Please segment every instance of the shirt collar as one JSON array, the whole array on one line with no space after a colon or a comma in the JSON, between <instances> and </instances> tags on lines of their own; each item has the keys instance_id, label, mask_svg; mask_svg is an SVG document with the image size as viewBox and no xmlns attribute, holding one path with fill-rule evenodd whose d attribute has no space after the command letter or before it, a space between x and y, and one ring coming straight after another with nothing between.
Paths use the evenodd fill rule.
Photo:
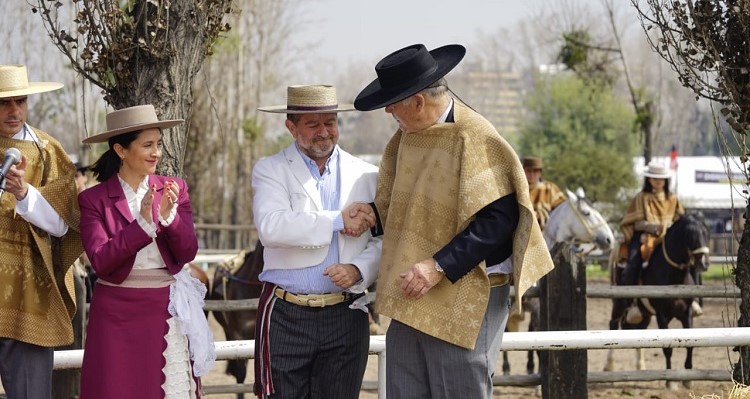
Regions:
<instances>
[{"instance_id":1,"label":"shirt collar","mask_svg":"<svg viewBox=\"0 0 750 399\"><path fill-rule=\"evenodd\" d=\"M332 153L326 161L325 168L325 173L330 173L330 169L331 165L335 165L338 161L339 153L339 148L336 144L332 152ZM301 151L297 143L295 141L295 148L304 161L306 166L311 170L318 170L318 167L315 161L313 160Z\"/></svg>"},{"instance_id":2,"label":"shirt collar","mask_svg":"<svg viewBox=\"0 0 750 399\"><path fill-rule=\"evenodd\" d=\"M149 177L147 174L145 177L139 184L135 193L126 181L122 179L118 173L118 178L121 186L126 194L130 193L138 195L139 193L144 194L148 189L148 181Z\"/></svg>"},{"instance_id":3,"label":"shirt collar","mask_svg":"<svg viewBox=\"0 0 750 399\"><path fill-rule=\"evenodd\" d=\"M445 123L450 112L453 106L453 100L451 97L448 105L441 116L437 119L436 124L441 123Z\"/></svg>"}]
</instances>

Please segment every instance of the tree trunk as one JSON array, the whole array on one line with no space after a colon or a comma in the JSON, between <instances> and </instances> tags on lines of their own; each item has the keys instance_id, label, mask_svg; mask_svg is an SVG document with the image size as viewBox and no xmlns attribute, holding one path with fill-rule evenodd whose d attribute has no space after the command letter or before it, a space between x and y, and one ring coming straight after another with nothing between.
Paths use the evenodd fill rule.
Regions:
<instances>
[{"instance_id":1,"label":"tree trunk","mask_svg":"<svg viewBox=\"0 0 750 399\"><path fill-rule=\"evenodd\" d=\"M737 262L735 270L735 282L741 293L740 316L737 327L750 327L750 322L749 318L750 312L750 223L747 223L747 219L744 215L746 221L740 241L737 257ZM747 385L750 381L750 347L746 346L739 347L740 356L739 361L735 364L733 372L733 380ZM746 212L750 212L750 204L748 204Z\"/></svg>"},{"instance_id":2,"label":"tree trunk","mask_svg":"<svg viewBox=\"0 0 750 399\"><path fill-rule=\"evenodd\" d=\"M129 71L126 75L130 82L117 82L118 89L108 93L110 102L116 109L149 103L155 106L160 119L177 119L186 118L190 115L193 101L192 94L192 85L194 78L200 69L206 54L206 48L211 45L212 38L207 37L205 30L206 13L210 12L204 3L191 0L179 0L169 3L167 32L168 38L162 42L163 48L137 49L131 62L125 66ZM186 133L189 129L187 122L173 128L163 136L163 157L159 164L157 173L176 177L182 174L182 163L186 146ZM148 34L138 32L138 41L150 38ZM155 42L160 39L157 34Z\"/></svg>"}]
</instances>

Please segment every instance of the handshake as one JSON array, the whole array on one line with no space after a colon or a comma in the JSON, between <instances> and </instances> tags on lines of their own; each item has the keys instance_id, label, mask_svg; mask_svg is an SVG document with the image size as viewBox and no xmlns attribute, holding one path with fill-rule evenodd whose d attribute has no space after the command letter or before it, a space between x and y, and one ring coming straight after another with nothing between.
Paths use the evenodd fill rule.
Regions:
<instances>
[{"instance_id":1,"label":"handshake","mask_svg":"<svg viewBox=\"0 0 750 399\"><path fill-rule=\"evenodd\" d=\"M344 224L344 230L341 232L345 235L353 237L358 237L376 224L376 218L374 210L368 203L356 202L349 205L341 211Z\"/></svg>"}]
</instances>

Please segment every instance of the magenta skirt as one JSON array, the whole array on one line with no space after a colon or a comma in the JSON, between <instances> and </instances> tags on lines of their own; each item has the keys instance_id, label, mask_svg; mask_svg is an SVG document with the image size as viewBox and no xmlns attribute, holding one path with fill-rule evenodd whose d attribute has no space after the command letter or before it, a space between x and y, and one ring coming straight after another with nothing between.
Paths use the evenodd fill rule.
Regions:
<instances>
[{"instance_id":1,"label":"magenta skirt","mask_svg":"<svg viewBox=\"0 0 750 399\"><path fill-rule=\"evenodd\" d=\"M162 399L165 395L162 388L165 378L163 372L165 361L163 354L167 344L164 338L169 329L167 321L171 316L168 311L169 296L170 290L169 286L158 288L126 288L97 284L91 302L81 375L81 399Z\"/></svg>"}]
</instances>

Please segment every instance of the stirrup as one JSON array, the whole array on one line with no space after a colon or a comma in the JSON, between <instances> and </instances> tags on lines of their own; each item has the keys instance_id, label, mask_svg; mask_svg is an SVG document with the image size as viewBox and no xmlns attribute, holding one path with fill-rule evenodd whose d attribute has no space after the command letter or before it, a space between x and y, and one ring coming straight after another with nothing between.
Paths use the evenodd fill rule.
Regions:
<instances>
[{"instance_id":1,"label":"stirrup","mask_svg":"<svg viewBox=\"0 0 750 399\"><path fill-rule=\"evenodd\" d=\"M692 316L694 317L698 317L702 316L704 312L700 305L697 301L693 301L691 304L692 312Z\"/></svg>"}]
</instances>

